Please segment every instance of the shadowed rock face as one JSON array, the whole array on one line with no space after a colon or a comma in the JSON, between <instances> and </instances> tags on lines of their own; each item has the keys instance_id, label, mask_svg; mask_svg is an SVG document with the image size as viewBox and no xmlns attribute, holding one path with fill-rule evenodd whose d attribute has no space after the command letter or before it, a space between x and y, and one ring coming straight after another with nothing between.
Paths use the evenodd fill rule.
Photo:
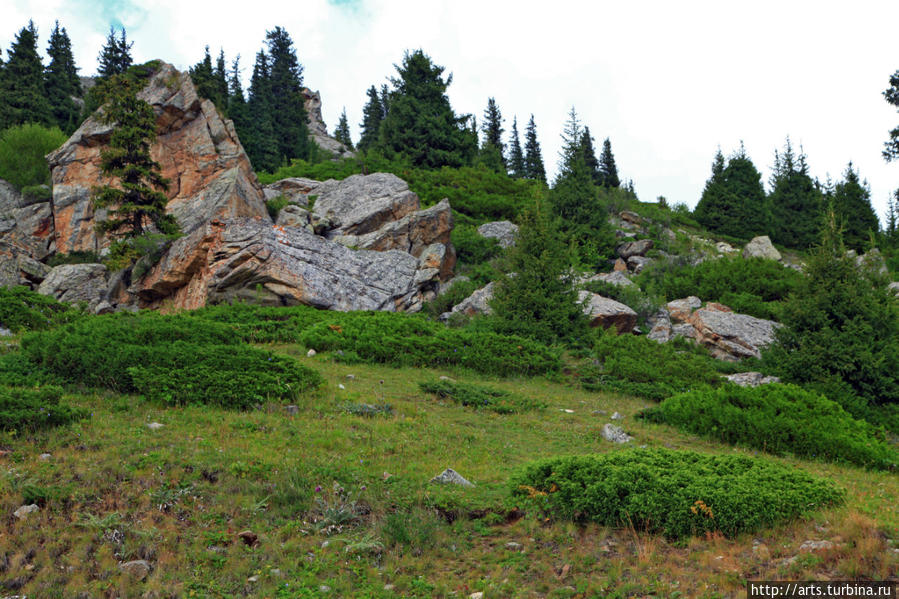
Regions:
<instances>
[{"instance_id":1,"label":"shadowed rock face","mask_svg":"<svg viewBox=\"0 0 899 599\"><path fill-rule=\"evenodd\" d=\"M170 182L166 211L174 216L184 233L189 235L215 218L251 217L268 219L261 188L230 121L222 119L210 101L199 98L188 74L179 72L170 65L163 64L138 96L152 105L157 118L157 138L151 147L151 155L160 165L163 174ZM109 245L110 240L96 232L96 224L106 218L105 211L94 209L91 203L91 188L108 183L100 171L101 153L112 132L112 126L104 124L96 113L86 121L61 148L48 155L53 184L53 224L57 251L65 253L76 251L99 251Z\"/></svg>"}]
</instances>

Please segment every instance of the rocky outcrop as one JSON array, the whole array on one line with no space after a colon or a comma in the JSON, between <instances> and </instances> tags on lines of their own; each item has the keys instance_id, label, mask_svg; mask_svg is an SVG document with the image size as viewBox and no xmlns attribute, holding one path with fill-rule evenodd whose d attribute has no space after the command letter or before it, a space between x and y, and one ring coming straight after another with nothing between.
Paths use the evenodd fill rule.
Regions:
<instances>
[{"instance_id":1,"label":"rocky outcrop","mask_svg":"<svg viewBox=\"0 0 899 599\"><path fill-rule=\"evenodd\" d=\"M643 240L626 242L619 245L616 249L617 254L621 259L626 261L633 256L644 256L654 245L652 239L645 239Z\"/></svg>"},{"instance_id":2,"label":"rocky outcrop","mask_svg":"<svg viewBox=\"0 0 899 599\"><path fill-rule=\"evenodd\" d=\"M320 217L329 219L333 224L328 234L330 238L352 235L362 235L373 232L390 222L396 221L418 210L421 206L417 195L409 190L407 183L394 175L387 173L376 173L369 175L353 175L341 181L329 180L322 183L316 188L317 198L311 211Z\"/></svg>"},{"instance_id":3,"label":"rocky outcrop","mask_svg":"<svg viewBox=\"0 0 899 599\"><path fill-rule=\"evenodd\" d=\"M322 103L320 95L318 91L313 91L307 88L300 89L304 99L304 105L307 116L307 121L311 137L316 144L321 148L342 157L349 157L355 155L346 146L334 138L328 135L326 126L323 120L321 109Z\"/></svg>"},{"instance_id":4,"label":"rocky outcrop","mask_svg":"<svg viewBox=\"0 0 899 599\"><path fill-rule=\"evenodd\" d=\"M496 239L501 248L507 248L514 245L520 227L509 221L495 221L483 224L477 228L477 232L483 237L490 239Z\"/></svg>"},{"instance_id":5,"label":"rocky outcrop","mask_svg":"<svg viewBox=\"0 0 899 599\"><path fill-rule=\"evenodd\" d=\"M615 328L618 334L629 333L636 327L637 317L636 312L624 304L588 291L580 291L579 296L579 301L583 302L583 311L589 317L591 327L600 326L605 329Z\"/></svg>"},{"instance_id":6,"label":"rocky outcrop","mask_svg":"<svg viewBox=\"0 0 899 599\"><path fill-rule=\"evenodd\" d=\"M776 322L722 310L717 306L713 305L694 311L688 320L696 332L695 339L701 344L708 348L713 357L729 361L735 361L747 357L761 358L760 350L774 341L774 335L778 325Z\"/></svg>"},{"instance_id":7,"label":"rocky outcrop","mask_svg":"<svg viewBox=\"0 0 899 599\"><path fill-rule=\"evenodd\" d=\"M230 121L222 119L212 102L199 98L188 74L179 72L170 65L163 63L138 96L152 105L156 115L157 137L151 147L151 156L160 164L162 175L170 181L166 211L175 217L183 233L189 235L214 219L246 217L268 220L261 188ZM100 251L109 245L109 238L97 234L96 224L106 219L105 211L94 209L91 202L91 188L106 182L100 171L100 155L112 131L112 126L102 122L98 113L86 120L65 144L48 156L53 182L53 229L57 251L65 253L76 251Z\"/></svg>"},{"instance_id":8,"label":"rocky outcrop","mask_svg":"<svg viewBox=\"0 0 899 599\"><path fill-rule=\"evenodd\" d=\"M739 386L747 387L755 387L768 384L779 383L780 379L774 376L766 376L759 372L744 372L724 376L725 379Z\"/></svg>"},{"instance_id":9,"label":"rocky outcrop","mask_svg":"<svg viewBox=\"0 0 899 599\"><path fill-rule=\"evenodd\" d=\"M49 273L38 288L38 292L44 295L51 296L60 301L72 304L85 302L91 311L95 311L104 300L107 292L107 268L101 264L73 264L56 266Z\"/></svg>"},{"instance_id":10,"label":"rocky outcrop","mask_svg":"<svg viewBox=\"0 0 899 599\"><path fill-rule=\"evenodd\" d=\"M306 178L286 178L265 186L263 189L264 195L266 201L282 196L291 204L295 204L304 207L308 206L309 199L308 198L321 183L318 181Z\"/></svg>"},{"instance_id":11,"label":"rocky outcrop","mask_svg":"<svg viewBox=\"0 0 899 599\"><path fill-rule=\"evenodd\" d=\"M495 284L492 282L487 285L475 291L467 298L452 308L451 311L441 314L440 319L447 322L454 314L459 314L469 317L479 315L486 315L492 312L489 303L493 297Z\"/></svg>"},{"instance_id":12,"label":"rocky outcrop","mask_svg":"<svg viewBox=\"0 0 899 599\"><path fill-rule=\"evenodd\" d=\"M23 285L34 287L40 284L50 272L50 267L32 258L30 253L14 245L0 241L0 287Z\"/></svg>"},{"instance_id":13,"label":"rocky outcrop","mask_svg":"<svg viewBox=\"0 0 899 599\"><path fill-rule=\"evenodd\" d=\"M782 259L782 255L773 245L768 236L759 236L752 239L744 248L742 254L743 258L757 258L768 259L778 261Z\"/></svg>"},{"instance_id":14,"label":"rocky outcrop","mask_svg":"<svg viewBox=\"0 0 899 599\"><path fill-rule=\"evenodd\" d=\"M0 242L17 248L36 260L41 260L52 254L55 249L53 234L53 220L50 201L41 201L36 198L25 196L17 191L10 183L0 180Z\"/></svg>"},{"instance_id":15,"label":"rocky outcrop","mask_svg":"<svg viewBox=\"0 0 899 599\"><path fill-rule=\"evenodd\" d=\"M672 321L678 323L683 323L687 321L694 310L701 307L702 301L697 296L692 296L685 298L671 301L666 304L666 308Z\"/></svg>"}]
</instances>

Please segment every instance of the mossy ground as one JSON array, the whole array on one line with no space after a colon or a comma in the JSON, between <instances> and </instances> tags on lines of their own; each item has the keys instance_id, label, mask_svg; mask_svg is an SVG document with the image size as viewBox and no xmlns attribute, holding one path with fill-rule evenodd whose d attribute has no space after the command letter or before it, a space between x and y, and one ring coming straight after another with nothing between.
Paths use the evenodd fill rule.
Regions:
<instances>
[{"instance_id":1,"label":"mossy ground","mask_svg":"<svg viewBox=\"0 0 899 599\"><path fill-rule=\"evenodd\" d=\"M488 597L743 597L745 579L882 579L899 577L899 480L898 475L792 458L767 458L832 480L848 492L847 504L790 524L730 540L715 536L673 543L637 531L543 521L509 503L508 480L513 469L534 458L613 451L619 447L601 439L600 430L616 410L635 444L721 453L746 452L633 418L649 401L579 390L567 378L495 379L466 372L335 363L326 353L308 359L302 346L276 347L323 374L328 385L299 401L296 415L273 403L247 413L207 407L165 408L124 395L70 395L67 401L94 414L83 423L21 437L0 435L0 548L0 593L44 597L465 597L478 590ZM502 389L546 403L546 409L505 416L438 401L417 386L442 375ZM476 484L473 488L429 486L428 480L449 466ZM133 581L119 570L119 562L146 558L154 567L145 581ZM349 413L346 403L391 404L393 414L365 417ZM20 521L12 515L28 496L46 501L41 510ZM815 553L799 552L805 540L830 540L834 547ZM259 537L256 546L248 546L236 536L247 529ZM152 421L165 426L154 431L145 426ZM340 501L334 482L345 489Z\"/></svg>"}]
</instances>

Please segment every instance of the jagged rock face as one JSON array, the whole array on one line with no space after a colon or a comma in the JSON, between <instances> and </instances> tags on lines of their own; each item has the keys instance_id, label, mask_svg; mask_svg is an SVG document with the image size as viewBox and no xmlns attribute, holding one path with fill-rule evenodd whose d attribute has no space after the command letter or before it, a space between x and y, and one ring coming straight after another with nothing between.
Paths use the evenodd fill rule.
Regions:
<instances>
[{"instance_id":1,"label":"jagged rock face","mask_svg":"<svg viewBox=\"0 0 899 599\"><path fill-rule=\"evenodd\" d=\"M60 301L73 304L86 302L90 310L95 310L104 299L107 291L107 268L101 264L73 264L56 266L52 269L38 288L38 293L51 296Z\"/></svg>"},{"instance_id":2,"label":"jagged rock face","mask_svg":"<svg viewBox=\"0 0 899 599\"><path fill-rule=\"evenodd\" d=\"M311 211L315 214L331 220L333 227L328 236L333 238L338 236L361 235L375 231L388 222L396 221L420 209L420 203L417 195L409 190L407 183L394 175L387 173L376 173L369 175L353 175L341 181L329 180L322 183L316 188L317 198Z\"/></svg>"},{"instance_id":3,"label":"jagged rock face","mask_svg":"<svg viewBox=\"0 0 899 599\"><path fill-rule=\"evenodd\" d=\"M327 151L346 157L355 155L340 142L328 135L326 126L323 120L321 110L322 102L319 92L311 90L307 88L302 88L301 92L304 98L304 107L307 114L307 121L312 138L319 147Z\"/></svg>"},{"instance_id":4,"label":"jagged rock face","mask_svg":"<svg viewBox=\"0 0 899 599\"><path fill-rule=\"evenodd\" d=\"M299 205L305 207L308 205L308 195L313 194L315 189L322 184L318 181L306 178L288 178L280 180L268 185L263 188L265 197L267 201L278 196L284 196L289 203Z\"/></svg>"},{"instance_id":5,"label":"jagged rock face","mask_svg":"<svg viewBox=\"0 0 899 599\"><path fill-rule=\"evenodd\" d=\"M0 287L23 285L33 287L40 284L50 272L50 267L32 258L30 253L17 246L0 241Z\"/></svg>"},{"instance_id":6,"label":"jagged rock face","mask_svg":"<svg viewBox=\"0 0 899 599\"><path fill-rule=\"evenodd\" d=\"M253 217L268 220L261 188L230 121L223 120L210 101L199 98L188 74L179 72L170 65L164 63L138 95L151 104L157 117L157 138L151 147L151 156L160 164L162 173L170 182L166 211L175 217L183 233L190 234L215 218ZM97 235L96 224L105 218L105 211L93 209L90 188L107 182L100 172L100 154L112 133L112 126L101 122L99 114L93 114L61 148L48 155L53 184L53 216L57 251L68 253L74 251L98 251L109 245L109 239Z\"/></svg>"},{"instance_id":7,"label":"jagged rock face","mask_svg":"<svg viewBox=\"0 0 899 599\"><path fill-rule=\"evenodd\" d=\"M0 242L4 242L21 250L35 259L40 260L53 253L54 248L52 208L48 201L36 201L21 194L8 182L0 180Z\"/></svg>"}]
</instances>

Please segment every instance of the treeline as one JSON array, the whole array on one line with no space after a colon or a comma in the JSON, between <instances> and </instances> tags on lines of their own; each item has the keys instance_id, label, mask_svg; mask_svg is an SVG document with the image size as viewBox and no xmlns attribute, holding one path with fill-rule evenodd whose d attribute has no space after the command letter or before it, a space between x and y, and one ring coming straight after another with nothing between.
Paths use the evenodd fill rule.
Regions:
<instances>
[{"instance_id":1,"label":"treeline","mask_svg":"<svg viewBox=\"0 0 899 599\"><path fill-rule=\"evenodd\" d=\"M782 151L775 151L774 166L767 193L761 181L761 175L742 146L726 159L720 149L713 160L712 172L694 212L696 220L711 231L736 238L747 239L756 235L768 235L776 243L790 248L805 249L817 243L825 214L830 207L842 224L844 241L849 248L862 251L868 248L880 229L879 220L871 204L870 188L850 161L840 181L835 183L828 178L824 183L811 177L806 154L800 149L797 153L788 138Z\"/></svg>"}]
</instances>

